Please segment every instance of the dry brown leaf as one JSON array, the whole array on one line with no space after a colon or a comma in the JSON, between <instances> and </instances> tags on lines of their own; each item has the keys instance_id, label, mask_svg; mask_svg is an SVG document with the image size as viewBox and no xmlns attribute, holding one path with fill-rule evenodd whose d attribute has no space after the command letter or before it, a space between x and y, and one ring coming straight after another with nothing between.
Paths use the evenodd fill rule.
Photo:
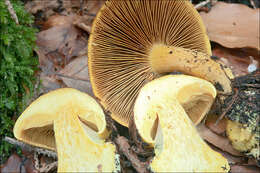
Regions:
<instances>
[{"instance_id":1,"label":"dry brown leaf","mask_svg":"<svg viewBox=\"0 0 260 173\"><path fill-rule=\"evenodd\" d=\"M209 129L203 124L201 124L197 126L197 129L201 137L208 142L224 151L225 151L235 156L242 156L242 154L234 149L233 148L228 139L228 138L221 136L218 135L213 132Z\"/></svg>"},{"instance_id":2,"label":"dry brown leaf","mask_svg":"<svg viewBox=\"0 0 260 173\"><path fill-rule=\"evenodd\" d=\"M55 27L59 26L66 25L71 25L75 19L76 21L76 19L80 17L76 15L65 16L56 14L57 15L54 15L50 17L49 17L47 21L43 23L43 27L42 30L46 30L52 27L57 26Z\"/></svg>"},{"instance_id":3,"label":"dry brown leaf","mask_svg":"<svg viewBox=\"0 0 260 173\"><path fill-rule=\"evenodd\" d=\"M25 9L29 12L33 14L40 12L43 13L40 15L42 15L41 17L46 19L47 18L52 15L56 13L55 10L57 10L60 6L60 4L58 0L48 0L50 1L44 0L30 0L32 1L27 1L27 3L25 5Z\"/></svg>"},{"instance_id":4,"label":"dry brown leaf","mask_svg":"<svg viewBox=\"0 0 260 173\"><path fill-rule=\"evenodd\" d=\"M234 156L230 154L227 152L225 152L220 149L209 143L209 146L214 150L219 153L227 159L229 164L234 164L232 165L237 164L239 164L246 163L246 159L244 157L240 156Z\"/></svg>"},{"instance_id":5,"label":"dry brown leaf","mask_svg":"<svg viewBox=\"0 0 260 173\"><path fill-rule=\"evenodd\" d=\"M68 16L63 16L63 25L58 24L58 26L51 27L50 29L38 33L36 43L38 47L39 60L41 68L50 71L50 66L54 66L53 67L52 71L56 71L61 69L67 64L74 58L86 51L87 41L84 37L82 31L73 26L72 22L74 17Z\"/></svg>"},{"instance_id":6,"label":"dry brown leaf","mask_svg":"<svg viewBox=\"0 0 260 173\"><path fill-rule=\"evenodd\" d=\"M260 172L260 168L255 166L251 166L239 165L231 165L231 173L258 173Z\"/></svg>"},{"instance_id":7,"label":"dry brown leaf","mask_svg":"<svg viewBox=\"0 0 260 173\"><path fill-rule=\"evenodd\" d=\"M259 31L259 17L260 13L259 9L252 9L244 5L240 4L233 4L221 2L217 2L212 8L209 13L202 12L200 13L205 25L206 25L207 30L210 40L219 43L225 47L234 48L238 48L247 47L256 49L260 52L259 40L260 42Z\"/></svg>"},{"instance_id":8,"label":"dry brown leaf","mask_svg":"<svg viewBox=\"0 0 260 173\"><path fill-rule=\"evenodd\" d=\"M79 57L74 60L63 69L60 71L58 75L63 81L67 86L67 87L71 87L87 93L91 95L92 96L94 96L91 85L89 80L88 67L87 60L87 56L82 56L80 57Z\"/></svg>"},{"instance_id":9,"label":"dry brown leaf","mask_svg":"<svg viewBox=\"0 0 260 173\"><path fill-rule=\"evenodd\" d=\"M220 135L224 134L224 133L226 129L226 120L225 118L221 119L216 125L216 122L219 117L216 115L208 115L206 121L206 123L205 123L208 128L217 134Z\"/></svg>"},{"instance_id":10,"label":"dry brown leaf","mask_svg":"<svg viewBox=\"0 0 260 173\"><path fill-rule=\"evenodd\" d=\"M252 52L247 51L249 50L239 49L231 49L222 47L222 46L217 45L215 46L214 47L212 51L214 53L212 54L220 58L224 63L230 67L235 76L240 76L248 74L248 67L251 62L250 57L250 56L256 60L256 61L260 61L260 57L259 57Z\"/></svg>"},{"instance_id":11,"label":"dry brown leaf","mask_svg":"<svg viewBox=\"0 0 260 173\"><path fill-rule=\"evenodd\" d=\"M5 164L1 166L0 172L5 173L11 173L9 172L16 173L24 173L26 172L24 166L22 164L22 159L16 154L12 154L8 159Z\"/></svg>"}]
</instances>

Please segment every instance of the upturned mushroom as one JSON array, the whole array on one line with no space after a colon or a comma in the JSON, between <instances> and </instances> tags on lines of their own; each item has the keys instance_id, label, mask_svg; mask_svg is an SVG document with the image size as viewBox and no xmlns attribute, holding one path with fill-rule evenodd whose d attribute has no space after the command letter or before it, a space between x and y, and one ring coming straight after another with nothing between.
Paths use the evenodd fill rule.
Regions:
<instances>
[{"instance_id":1,"label":"upturned mushroom","mask_svg":"<svg viewBox=\"0 0 260 173\"><path fill-rule=\"evenodd\" d=\"M207 113L211 106L216 95L216 90L212 84L204 80L195 77L183 75L174 76L168 75L154 80L145 85L141 90L136 100L134 108L134 120L138 131L143 140L153 146L155 151L155 156L150 165L152 171L157 172L227 172L230 168L228 162L221 154L214 151L207 145L199 135L189 117L202 117Z\"/></svg>"},{"instance_id":2,"label":"upturned mushroom","mask_svg":"<svg viewBox=\"0 0 260 173\"><path fill-rule=\"evenodd\" d=\"M16 138L29 144L57 151L58 157L58 172L98 172L102 171L109 172L115 171L119 168L116 167L116 151L115 146L111 143L104 141L108 134L105 118L103 111L99 104L91 97L86 94L71 88L63 88L48 93L40 97L31 104L22 114L15 123L14 130L14 134Z\"/></svg>"},{"instance_id":3,"label":"upturned mushroom","mask_svg":"<svg viewBox=\"0 0 260 173\"><path fill-rule=\"evenodd\" d=\"M88 55L90 79L95 96L100 99L102 105L108 110L112 112L112 118L124 126L128 126L129 122L133 115L133 106L140 89L148 82L167 73L177 71L205 79L213 83L222 92L227 93L231 92L230 81L228 75L230 75L229 69L210 58L211 52L209 40L206 33L206 30L198 13L190 2L185 0L141 0L125 1L111 0L106 2L94 21L89 41Z\"/></svg>"}]
</instances>

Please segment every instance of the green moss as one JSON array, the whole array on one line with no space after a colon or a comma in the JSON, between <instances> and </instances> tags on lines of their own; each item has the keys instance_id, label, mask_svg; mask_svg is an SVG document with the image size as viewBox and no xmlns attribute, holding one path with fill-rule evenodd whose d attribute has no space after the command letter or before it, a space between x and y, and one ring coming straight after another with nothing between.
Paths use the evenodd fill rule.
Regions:
<instances>
[{"instance_id":1,"label":"green moss","mask_svg":"<svg viewBox=\"0 0 260 173\"><path fill-rule=\"evenodd\" d=\"M31 26L33 23L33 17L25 11L23 4L18 0L11 0L11 2L19 20L19 24L18 26L12 18L4 2L5 1L0 1L0 94L0 136L1 140L0 145L0 164L8 157L13 147L2 140L4 136L13 136L12 130L14 123L14 118L22 112L27 104L28 100L32 95L34 87L34 82L35 78L34 75L38 62L38 58L34 57L33 50L35 47L36 34L37 30Z\"/></svg>"}]
</instances>

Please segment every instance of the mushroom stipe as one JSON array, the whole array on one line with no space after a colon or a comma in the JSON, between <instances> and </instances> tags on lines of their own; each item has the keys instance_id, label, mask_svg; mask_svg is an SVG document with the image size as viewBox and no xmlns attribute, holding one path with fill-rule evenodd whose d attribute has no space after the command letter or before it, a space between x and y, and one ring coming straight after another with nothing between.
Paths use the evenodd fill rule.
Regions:
<instances>
[{"instance_id":1,"label":"mushroom stipe","mask_svg":"<svg viewBox=\"0 0 260 173\"><path fill-rule=\"evenodd\" d=\"M216 90L212 84L204 80L195 77L183 75L169 75L154 80L145 85L141 90L136 100L134 111L134 118L137 129L141 137L155 149L155 156L150 165L152 171L157 172L228 172L230 168L227 160L221 154L216 152L209 147L198 134L194 125L189 117L199 117L199 119L203 118L210 108L216 96Z\"/></svg>"}]
</instances>

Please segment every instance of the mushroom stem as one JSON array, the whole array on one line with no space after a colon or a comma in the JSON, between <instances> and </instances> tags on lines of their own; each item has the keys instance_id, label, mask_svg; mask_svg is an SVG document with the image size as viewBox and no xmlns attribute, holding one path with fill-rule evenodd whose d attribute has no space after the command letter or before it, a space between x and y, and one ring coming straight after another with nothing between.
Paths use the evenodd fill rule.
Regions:
<instances>
[{"instance_id":1,"label":"mushroom stem","mask_svg":"<svg viewBox=\"0 0 260 173\"><path fill-rule=\"evenodd\" d=\"M189 117L193 117L195 115L197 117L203 117L208 111L216 95L216 90L212 84L204 80L190 76L182 75L177 75L173 76L169 75L154 80L145 85L141 90L137 98L134 109L134 117L137 129L144 141L151 144L155 149L155 156L150 166L154 172L227 172L229 169L228 161L220 154L212 150L203 140L199 135L194 125ZM185 107L183 103L188 104L191 102L193 102L191 107Z\"/></svg>"},{"instance_id":2,"label":"mushroom stem","mask_svg":"<svg viewBox=\"0 0 260 173\"><path fill-rule=\"evenodd\" d=\"M155 150L156 156L152 162L152 170L159 171L179 171L183 172L187 171L206 172L222 172L225 170L221 167L227 167L228 165L221 155L210 149L208 145L204 142L197 132L191 121L185 111L176 99L164 101L164 99L162 99L155 104L150 106L156 108L154 112L158 117L159 121L158 124L160 129L156 135L155 140ZM167 163L173 158L179 159L178 161ZM222 162L215 164L216 160L222 160ZM164 170L162 170L160 165L164 165ZM172 166L176 169L171 170ZM176 149L172 152L171 149ZM187 162L192 163L187 165ZM169 167L165 166L169 164ZM181 152L176 151L180 150Z\"/></svg>"},{"instance_id":3,"label":"mushroom stem","mask_svg":"<svg viewBox=\"0 0 260 173\"><path fill-rule=\"evenodd\" d=\"M230 77L230 73L228 68L226 68L219 63L211 59L209 55L193 50L172 46L168 46L160 44L155 44L152 48L150 52L150 63L153 70L158 73L165 73L170 72L177 71L204 79L209 81L215 85L219 91L223 91L225 93L229 93L232 91Z\"/></svg>"}]
</instances>

